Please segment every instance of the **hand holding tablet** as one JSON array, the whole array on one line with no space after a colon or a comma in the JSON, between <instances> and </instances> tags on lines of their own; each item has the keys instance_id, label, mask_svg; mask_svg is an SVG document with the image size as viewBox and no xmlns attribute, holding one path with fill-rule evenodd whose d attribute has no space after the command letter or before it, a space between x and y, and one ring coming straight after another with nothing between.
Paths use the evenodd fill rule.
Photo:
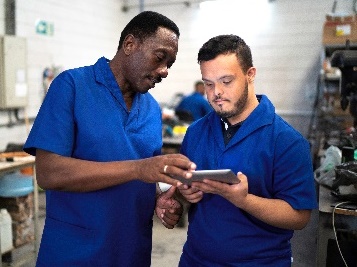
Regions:
<instances>
[{"instance_id":1,"label":"hand holding tablet","mask_svg":"<svg viewBox=\"0 0 357 267\"><path fill-rule=\"evenodd\" d=\"M208 179L226 183L231 184L236 184L240 182L240 181L236 175L229 169L222 169L218 170L200 170L194 171L192 172L192 176L190 179L186 179L181 177L174 177L174 178L179 180L180 181L184 184L190 185L192 181L197 181L202 182L203 179Z\"/></svg>"}]
</instances>

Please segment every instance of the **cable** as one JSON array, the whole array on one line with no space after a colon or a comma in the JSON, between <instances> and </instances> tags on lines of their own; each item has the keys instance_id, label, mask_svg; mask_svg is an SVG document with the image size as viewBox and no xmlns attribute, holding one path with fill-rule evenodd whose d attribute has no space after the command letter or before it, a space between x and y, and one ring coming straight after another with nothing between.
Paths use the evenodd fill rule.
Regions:
<instances>
[{"instance_id":1,"label":"cable","mask_svg":"<svg viewBox=\"0 0 357 267\"><path fill-rule=\"evenodd\" d=\"M336 0L333 2L332 13L335 13L337 5L337 0Z\"/></svg>"},{"instance_id":2,"label":"cable","mask_svg":"<svg viewBox=\"0 0 357 267\"><path fill-rule=\"evenodd\" d=\"M342 205L344 204L348 204L352 202L348 201L344 201L346 202L341 202L336 204L333 209L332 216L332 222L333 230L336 241L337 247L341 257L345 265L345 267L348 267L348 265L344 257L343 256L342 252L340 248L337 236L335 225L335 212L337 207Z\"/></svg>"}]
</instances>

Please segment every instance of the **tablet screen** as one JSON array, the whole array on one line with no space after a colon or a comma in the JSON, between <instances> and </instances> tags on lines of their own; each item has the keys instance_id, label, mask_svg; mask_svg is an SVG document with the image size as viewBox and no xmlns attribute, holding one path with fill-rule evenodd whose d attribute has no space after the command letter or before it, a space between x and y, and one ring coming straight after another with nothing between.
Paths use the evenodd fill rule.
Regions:
<instances>
[{"instance_id":1,"label":"tablet screen","mask_svg":"<svg viewBox=\"0 0 357 267\"><path fill-rule=\"evenodd\" d=\"M240 181L234 173L229 169L223 169L219 170L201 170L193 171L192 174L192 178L188 179L187 179L180 177L176 177L174 178L179 180L185 184L191 184L192 181L201 181L204 179L208 179L222 182L230 184L236 184L240 182Z\"/></svg>"}]
</instances>

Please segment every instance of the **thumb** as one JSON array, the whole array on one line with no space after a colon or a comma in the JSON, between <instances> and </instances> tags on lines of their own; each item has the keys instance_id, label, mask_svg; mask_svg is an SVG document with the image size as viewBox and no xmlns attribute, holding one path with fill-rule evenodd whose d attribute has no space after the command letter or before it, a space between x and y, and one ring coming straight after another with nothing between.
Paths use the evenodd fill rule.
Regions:
<instances>
[{"instance_id":1,"label":"thumb","mask_svg":"<svg viewBox=\"0 0 357 267\"><path fill-rule=\"evenodd\" d=\"M165 193L165 198L170 198L174 196L176 190L176 186L171 186Z\"/></svg>"}]
</instances>

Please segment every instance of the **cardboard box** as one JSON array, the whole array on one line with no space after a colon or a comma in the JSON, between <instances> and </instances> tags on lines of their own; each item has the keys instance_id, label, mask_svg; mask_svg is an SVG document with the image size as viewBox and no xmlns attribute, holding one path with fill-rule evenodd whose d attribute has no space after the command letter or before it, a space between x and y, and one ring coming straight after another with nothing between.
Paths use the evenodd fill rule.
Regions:
<instances>
[{"instance_id":1,"label":"cardboard box","mask_svg":"<svg viewBox=\"0 0 357 267\"><path fill-rule=\"evenodd\" d=\"M353 16L340 17L336 16L327 15L326 18L323 29L323 45L345 45L347 40L350 40L351 43L357 43L357 20L355 15Z\"/></svg>"}]
</instances>

